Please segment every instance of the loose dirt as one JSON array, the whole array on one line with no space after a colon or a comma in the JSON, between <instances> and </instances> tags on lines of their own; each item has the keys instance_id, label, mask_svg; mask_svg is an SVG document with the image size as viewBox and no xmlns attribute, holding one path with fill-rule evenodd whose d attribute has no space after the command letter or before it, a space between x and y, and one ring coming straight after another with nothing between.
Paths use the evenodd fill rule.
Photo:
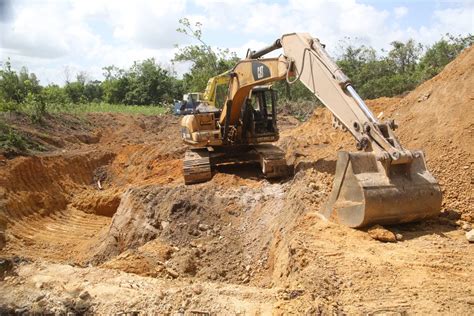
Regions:
<instances>
[{"instance_id":1,"label":"loose dirt","mask_svg":"<svg viewBox=\"0 0 474 316\"><path fill-rule=\"evenodd\" d=\"M440 181L443 191L443 213L437 218L424 222L373 229L393 241L388 243L373 239L366 230L349 229L321 219L318 214L332 188L337 150L355 150L350 136L332 128L330 112L319 108L308 121L301 124L290 118L282 117L282 135L279 145L286 150L288 160L294 167L294 176L273 183L264 179L255 165L218 167L211 182L186 187L182 181L181 161L185 148L179 137L179 118L171 116L148 117L113 114L91 114L79 119L50 117L44 127L38 128L18 117L6 118L44 143L46 153L0 160L0 239L1 247L0 276L0 313L25 312L155 313L196 315L225 314L253 315L314 314L470 314L474 311L473 246L466 241L465 232L473 225L472 192L473 147L470 143L473 130L474 51L471 47L440 74L403 98L384 98L367 102L381 118L394 118L400 126L397 132L402 143L409 149L422 148L426 153L429 169Z\"/></svg>"}]
</instances>

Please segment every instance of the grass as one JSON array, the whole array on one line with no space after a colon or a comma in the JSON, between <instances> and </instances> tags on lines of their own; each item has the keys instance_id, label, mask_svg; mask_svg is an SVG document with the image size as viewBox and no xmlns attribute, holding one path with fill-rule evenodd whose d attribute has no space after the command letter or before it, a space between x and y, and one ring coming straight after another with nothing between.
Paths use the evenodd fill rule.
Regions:
<instances>
[{"instance_id":1,"label":"grass","mask_svg":"<svg viewBox=\"0 0 474 316\"><path fill-rule=\"evenodd\" d=\"M70 113L74 114L91 113L122 113L131 114L138 115L136 114L151 115L162 115L168 113L168 108L163 106L135 106L118 104L98 103L88 103L84 104L72 104L50 105L47 110L50 113Z\"/></svg>"},{"instance_id":2,"label":"grass","mask_svg":"<svg viewBox=\"0 0 474 316\"><path fill-rule=\"evenodd\" d=\"M162 115L169 112L169 107L160 105L138 106L118 104L100 103L85 103L81 104L65 103L54 103L42 104L35 101L18 104L14 103L4 103L0 101L0 112L21 112L26 114L33 118L35 116L41 116L47 113L68 113L73 114L96 113L118 113L152 115Z\"/></svg>"}]
</instances>

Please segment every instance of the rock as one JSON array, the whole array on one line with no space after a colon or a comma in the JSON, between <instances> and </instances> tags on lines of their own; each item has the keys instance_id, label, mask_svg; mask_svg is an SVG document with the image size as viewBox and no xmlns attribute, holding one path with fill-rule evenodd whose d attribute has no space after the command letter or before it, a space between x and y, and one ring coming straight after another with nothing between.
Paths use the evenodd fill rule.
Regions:
<instances>
[{"instance_id":1,"label":"rock","mask_svg":"<svg viewBox=\"0 0 474 316\"><path fill-rule=\"evenodd\" d=\"M187 273L191 275L195 275L197 271L197 268L195 260L193 256L191 255L190 255L185 258L185 259L182 266L184 274L185 273Z\"/></svg>"},{"instance_id":2,"label":"rock","mask_svg":"<svg viewBox=\"0 0 474 316\"><path fill-rule=\"evenodd\" d=\"M417 100L417 102L422 102L426 100L430 97L431 93L432 92L428 92L426 93L425 93L420 96L419 97Z\"/></svg>"},{"instance_id":3,"label":"rock","mask_svg":"<svg viewBox=\"0 0 474 316\"><path fill-rule=\"evenodd\" d=\"M203 290L202 286L198 284L199 285L194 286L193 288L193 292L197 295L201 294Z\"/></svg>"},{"instance_id":4,"label":"rock","mask_svg":"<svg viewBox=\"0 0 474 316\"><path fill-rule=\"evenodd\" d=\"M11 274L12 271L14 266L12 260L8 259L0 259L0 280L2 279L9 274Z\"/></svg>"},{"instance_id":5,"label":"rock","mask_svg":"<svg viewBox=\"0 0 474 316\"><path fill-rule=\"evenodd\" d=\"M461 214L453 210L447 210L447 215L448 219L453 220L455 221L460 219L461 218Z\"/></svg>"},{"instance_id":6,"label":"rock","mask_svg":"<svg viewBox=\"0 0 474 316\"><path fill-rule=\"evenodd\" d=\"M471 230L472 228L470 224L468 223L464 223L461 227L463 230L467 232Z\"/></svg>"},{"instance_id":7,"label":"rock","mask_svg":"<svg viewBox=\"0 0 474 316\"><path fill-rule=\"evenodd\" d=\"M91 306L91 305L88 301L80 299L76 301L74 305L74 310L76 313L83 314L87 312Z\"/></svg>"},{"instance_id":8,"label":"rock","mask_svg":"<svg viewBox=\"0 0 474 316\"><path fill-rule=\"evenodd\" d=\"M209 230L209 225L203 224L199 224L198 227L198 229L202 231L206 231Z\"/></svg>"},{"instance_id":9,"label":"rock","mask_svg":"<svg viewBox=\"0 0 474 316\"><path fill-rule=\"evenodd\" d=\"M91 298L91 296L88 291L84 291L86 290L82 291L79 295L79 298L83 300L87 300Z\"/></svg>"},{"instance_id":10,"label":"rock","mask_svg":"<svg viewBox=\"0 0 474 316\"><path fill-rule=\"evenodd\" d=\"M45 294L41 294L37 296L34 301L37 302L41 301L41 299L42 301L44 297L45 299Z\"/></svg>"},{"instance_id":11,"label":"rock","mask_svg":"<svg viewBox=\"0 0 474 316\"><path fill-rule=\"evenodd\" d=\"M461 219L469 223L470 223L474 222L473 217L471 215L467 214L462 214L461 217Z\"/></svg>"},{"instance_id":12,"label":"rock","mask_svg":"<svg viewBox=\"0 0 474 316\"><path fill-rule=\"evenodd\" d=\"M368 230L368 232L369 236L374 239L377 240L384 242L394 242L398 241L394 233L384 228L384 227L380 225L376 225L372 227Z\"/></svg>"},{"instance_id":13,"label":"rock","mask_svg":"<svg viewBox=\"0 0 474 316\"><path fill-rule=\"evenodd\" d=\"M167 228L169 226L169 222L167 221L161 221L161 227L163 230Z\"/></svg>"},{"instance_id":14,"label":"rock","mask_svg":"<svg viewBox=\"0 0 474 316\"><path fill-rule=\"evenodd\" d=\"M179 276L179 273L176 271L170 268L166 268L167 273L171 276L171 277L176 278Z\"/></svg>"},{"instance_id":15,"label":"rock","mask_svg":"<svg viewBox=\"0 0 474 316\"><path fill-rule=\"evenodd\" d=\"M397 241L399 241L403 239L403 235L399 233L398 233L394 236L396 236Z\"/></svg>"},{"instance_id":16,"label":"rock","mask_svg":"<svg viewBox=\"0 0 474 316\"><path fill-rule=\"evenodd\" d=\"M18 308L14 310L15 314L20 315L28 312L28 307L21 307L23 308Z\"/></svg>"},{"instance_id":17,"label":"rock","mask_svg":"<svg viewBox=\"0 0 474 316\"><path fill-rule=\"evenodd\" d=\"M467 240L472 243L474 242L474 230L470 230L468 233L467 231L465 235L467 239Z\"/></svg>"}]
</instances>

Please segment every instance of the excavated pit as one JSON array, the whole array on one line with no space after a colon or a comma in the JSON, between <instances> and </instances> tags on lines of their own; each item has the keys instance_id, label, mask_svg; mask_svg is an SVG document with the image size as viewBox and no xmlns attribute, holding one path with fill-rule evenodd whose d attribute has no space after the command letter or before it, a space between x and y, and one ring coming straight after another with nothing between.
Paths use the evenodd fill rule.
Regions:
<instances>
[{"instance_id":1,"label":"excavated pit","mask_svg":"<svg viewBox=\"0 0 474 316\"><path fill-rule=\"evenodd\" d=\"M6 244L1 251L6 254L33 259L42 258L63 262L79 263L83 260L86 243L92 238L105 226L110 223L111 210L114 206L113 200L108 200L107 195L97 192L90 201L94 205L85 210L75 206L73 202L77 197L87 191L94 191L94 171L101 166L107 165L116 155L110 152L102 152L93 151L85 153L60 156L30 157L24 157L11 161L10 172L2 174L1 180L3 195L1 221ZM104 209L109 211L109 217L105 216Z\"/></svg>"},{"instance_id":2,"label":"excavated pit","mask_svg":"<svg viewBox=\"0 0 474 316\"><path fill-rule=\"evenodd\" d=\"M5 255L22 257L29 260L44 259L52 262L67 263L82 266L90 265L129 272L145 276L158 276L169 279L189 278L238 284L253 283L270 287L276 279L288 276L287 267L281 265L279 256L288 257L288 249L282 236L289 231L308 205L301 205L302 200L314 204L315 211L329 191L334 165L323 161L309 165L299 164L296 178L270 182L264 179L257 165L220 167L210 182L191 186L184 185L181 174L182 147L159 147L154 142L113 146L106 152L94 149L86 152L74 151L70 153L40 157L23 157L10 161L3 178L5 216L3 220L5 243L2 251ZM307 188L308 174L312 174L315 178Z\"/></svg>"},{"instance_id":3,"label":"excavated pit","mask_svg":"<svg viewBox=\"0 0 474 316\"><path fill-rule=\"evenodd\" d=\"M275 237L290 226L298 214L288 205L287 196L290 186L289 182L271 183L265 180L256 165L221 167L209 183L185 187L181 173L181 158L185 148L175 139L167 143L167 131L161 129L148 141L129 142L128 127L138 125L138 133L148 133L146 118L142 123L129 120L122 130L101 131L102 141L91 145L84 151L73 149L65 153L26 157L6 161L2 181L4 215L2 221L4 241L2 253L8 256L16 256L33 261L39 259L82 266L93 265L148 276L159 276L170 279L187 278L242 284L254 282L271 286L275 257ZM290 212L278 212L283 207Z\"/></svg>"}]
</instances>

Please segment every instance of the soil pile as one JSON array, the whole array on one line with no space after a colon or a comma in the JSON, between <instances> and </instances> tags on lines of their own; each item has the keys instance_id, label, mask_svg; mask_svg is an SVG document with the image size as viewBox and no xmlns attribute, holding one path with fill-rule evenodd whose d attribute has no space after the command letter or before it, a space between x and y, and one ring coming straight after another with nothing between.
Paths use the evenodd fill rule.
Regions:
<instances>
[{"instance_id":1,"label":"soil pile","mask_svg":"<svg viewBox=\"0 0 474 316\"><path fill-rule=\"evenodd\" d=\"M398 133L401 140L408 148L421 148L426 152L428 165L430 170L440 182L443 190L444 205L446 209L451 209L464 214L466 220L474 221L473 184L474 160L474 147L472 143L474 128L474 92L472 88L474 84L474 47L469 47L457 59L452 62L438 75L420 86L403 99L393 109L393 118L399 122L400 126Z\"/></svg>"}]
</instances>

